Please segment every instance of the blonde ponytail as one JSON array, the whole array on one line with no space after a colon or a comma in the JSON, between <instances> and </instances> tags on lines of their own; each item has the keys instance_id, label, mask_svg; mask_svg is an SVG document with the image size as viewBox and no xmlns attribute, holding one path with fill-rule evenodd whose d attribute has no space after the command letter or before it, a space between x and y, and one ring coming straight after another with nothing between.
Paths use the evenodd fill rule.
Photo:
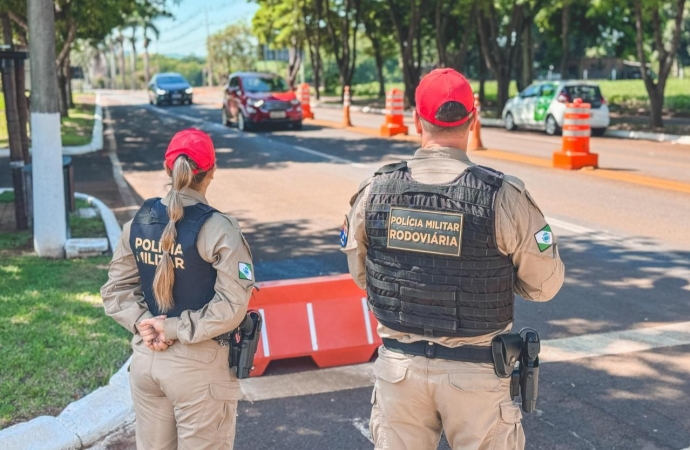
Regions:
<instances>
[{"instance_id":1,"label":"blonde ponytail","mask_svg":"<svg viewBox=\"0 0 690 450\"><path fill-rule=\"evenodd\" d=\"M161 236L160 247L163 252L160 262L156 268L153 284L154 297L160 312L165 313L174 307L173 290L175 274L173 261L171 255L175 250L176 230L176 223L183 218L184 210L180 192L191 185L201 174L194 176L193 172L197 166L185 156L181 155L176 159L171 173L172 183L170 199L167 209L169 220Z\"/></svg>"}]
</instances>

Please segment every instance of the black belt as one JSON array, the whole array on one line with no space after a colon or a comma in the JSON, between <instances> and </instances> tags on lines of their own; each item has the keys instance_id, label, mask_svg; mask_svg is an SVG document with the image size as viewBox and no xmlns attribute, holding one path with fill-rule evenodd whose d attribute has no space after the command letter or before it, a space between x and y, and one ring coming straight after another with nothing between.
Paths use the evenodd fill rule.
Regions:
<instances>
[{"instance_id":1,"label":"black belt","mask_svg":"<svg viewBox=\"0 0 690 450\"><path fill-rule=\"evenodd\" d=\"M388 349L395 352L417 356L423 356L429 358L436 358L459 361L478 363L493 363L492 351L490 346L463 346L455 348L451 348L430 342L426 341L420 341L412 343L402 343L393 339L383 338L383 345Z\"/></svg>"}]
</instances>

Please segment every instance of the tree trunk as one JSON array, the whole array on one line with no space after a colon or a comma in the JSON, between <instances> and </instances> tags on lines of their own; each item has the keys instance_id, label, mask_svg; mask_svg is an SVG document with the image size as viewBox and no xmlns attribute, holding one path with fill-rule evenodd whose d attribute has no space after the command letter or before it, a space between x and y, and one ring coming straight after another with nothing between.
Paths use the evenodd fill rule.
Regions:
<instances>
[{"instance_id":1,"label":"tree trunk","mask_svg":"<svg viewBox=\"0 0 690 450\"><path fill-rule=\"evenodd\" d=\"M114 45L109 48L108 56L109 62L110 80L110 89L116 90L117 86L117 58Z\"/></svg>"},{"instance_id":2,"label":"tree trunk","mask_svg":"<svg viewBox=\"0 0 690 450\"><path fill-rule=\"evenodd\" d=\"M509 87L511 79L510 67L501 67L497 72L498 98L497 96L498 106L498 110L502 111L503 107L509 98Z\"/></svg>"},{"instance_id":3,"label":"tree trunk","mask_svg":"<svg viewBox=\"0 0 690 450\"><path fill-rule=\"evenodd\" d=\"M120 40L119 53L120 65L121 85L121 89L126 89L126 66L125 62L124 43L124 39Z\"/></svg>"},{"instance_id":4,"label":"tree trunk","mask_svg":"<svg viewBox=\"0 0 690 450\"><path fill-rule=\"evenodd\" d=\"M522 58L521 78L523 86L529 86L533 80L533 55L532 32L532 17L530 17L524 27L522 41Z\"/></svg>"},{"instance_id":5,"label":"tree trunk","mask_svg":"<svg viewBox=\"0 0 690 450\"><path fill-rule=\"evenodd\" d=\"M150 43L150 41L146 36L144 39L144 71L146 87L147 87L150 81L150 67L148 47Z\"/></svg>"},{"instance_id":6,"label":"tree trunk","mask_svg":"<svg viewBox=\"0 0 690 450\"><path fill-rule=\"evenodd\" d=\"M569 78L569 74L567 72L568 68L569 50L569 45L568 41L570 20L570 0L563 0L562 21L562 55L561 68L560 70L562 79L564 80Z\"/></svg>"},{"instance_id":7,"label":"tree trunk","mask_svg":"<svg viewBox=\"0 0 690 450\"><path fill-rule=\"evenodd\" d=\"M130 60L131 70L131 90L137 90L136 75L136 61L137 57L136 52L136 45L133 38L131 42L132 52L130 56L131 62Z\"/></svg>"},{"instance_id":8,"label":"tree trunk","mask_svg":"<svg viewBox=\"0 0 690 450\"><path fill-rule=\"evenodd\" d=\"M296 45L289 47L288 52L289 58L288 65L288 77L287 81L291 89L294 90L297 76L299 72L302 61L301 60L301 54L299 49Z\"/></svg>"},{"instance_id":9,"label":"tree trunk","mask_svg":"<svg viewBox=\"0 0 690 450\"><path fill-rule=\"evenodd\" d=\"M64 64L64 73L66 84L66 89L67 97L66 95L67 105L68 108L74 108L74 105L71 80L72 82L71 73L71 60L69 56L66 56Z\"/></svg>"},{"instance_id":10,"label":"tree trunk","mask_svg":"<svg viewBox=\"0 0 690 450\"><path fill-rule=\"evenodd\" d=\"M10 151L10 165L15 195L15 218L17 230L23 230L28 228L28 224L24 196L22 169L24 162L22 151L21 124L17 103L17 96L15 80L15 60L7 59L0 64L0 78L2 83ZM0 16L4 43L12 48L12 32L10 16L3 12Z\"/></svg>"},{"instance_id":11,"label":"tree trunk","mask_svg":"<svg viewBox=\"0 0 690 450\"><path fill-rule=\"evenodd\" d=\"M57 67L57 71L58 97L58 106L59 112L61 117L68 117L68 105L66 83L63 67Z\"/></svg>"},{"instance_id":12,"label":"tree trunk","mask_svg":"<svg viewBox=\"0 0 690 450\"><path fill-rule=\"evenodd\" d=\"M663 106L664 102L663 89L661 89L657 86L653 91L649 92L650 106L651 120L653 128L663 128Z\"/></svg>"},{"instance_id":13,"label":"tree trunk","mask_svg":"<svg viewBox=\"0 0 690 450\"><path fill-rule=\"evenodd\" d=\"M19 115L20 129L20 134L22 145L22 158L25 164L30 163L29 142L27 128L28 130L28 121L29 109L28 100L26 96L25 67L25 61L21 60L17 60L15 66L15 79L17 102L17 107Z\"/></svg>"}]
</instances>

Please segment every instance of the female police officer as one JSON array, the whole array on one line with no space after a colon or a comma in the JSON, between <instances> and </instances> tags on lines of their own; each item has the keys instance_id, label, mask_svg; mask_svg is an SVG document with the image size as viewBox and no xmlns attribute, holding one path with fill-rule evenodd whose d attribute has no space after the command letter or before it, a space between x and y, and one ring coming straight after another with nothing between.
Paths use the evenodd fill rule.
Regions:
<instances>
[{"instance_id":1,"label":"female police officer","mask_svg":"<svg viewBox=\"0 0 690 450\"><path fill-rule=\"evenodd\" d=\"M165 154L165 169L171 178L171 190L165 198L147 200L130 223L125 224L119 244L113 255L108 282L101 288L106 313L133 333L133 356L130 368L130 384L136 415L136 440L138 449L233 449L237 403L240 396L239 382L228 366L228 347L213 339L238 327L245 316L254 281L250 250L235 219L220 213L207 204L205 193L215 173L215 152L210 137L195 128L176 133Z\"/></svg>"}]
</instances>

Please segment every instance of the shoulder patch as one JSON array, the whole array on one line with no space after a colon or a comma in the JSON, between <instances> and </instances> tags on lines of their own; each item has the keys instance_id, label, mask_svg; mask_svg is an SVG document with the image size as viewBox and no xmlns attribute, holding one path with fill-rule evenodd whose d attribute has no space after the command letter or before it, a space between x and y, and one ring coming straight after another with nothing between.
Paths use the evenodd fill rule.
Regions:
<instances>
[{"instance_id":1,"label":"shoulder patch","mask_svg":"<svg viewBox=\"0 0 690 450\"><path fill-rule=\"evenodd\" d=\"M504 178L505 181L514 187L521 193L526 190L525 189L525 185L523 181L516 177L511 175L505 175Z\"/></svg>"}]
</instances>

